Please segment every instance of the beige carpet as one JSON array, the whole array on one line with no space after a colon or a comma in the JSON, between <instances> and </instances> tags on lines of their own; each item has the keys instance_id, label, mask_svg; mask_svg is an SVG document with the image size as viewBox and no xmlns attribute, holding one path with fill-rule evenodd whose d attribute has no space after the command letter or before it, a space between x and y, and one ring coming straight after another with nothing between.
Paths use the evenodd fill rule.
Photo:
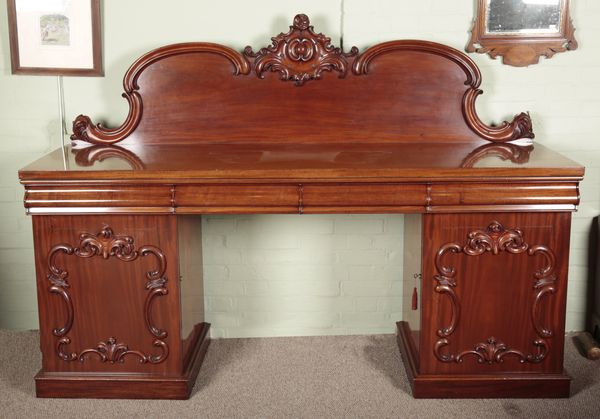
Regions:
<instances>
[{"instance_id":1,"label":"beige carpet","mask_svg":"<svg viewBox=\"0 0 600 419\"><path fill-rule=\"evenodd\" d=\"M571 399L549 400L502 399L482 400L413 400L393 335L243 339L214 340L210 347L192 396L189 401L35 399L33 378L40 365L37 332L0 331L0 417L5 418L180 418L237 418L259 417L264 418L322 418L326 417L387 418L479 418L512 417L535 418L600 418L600 362L589 361L579 355L571 339L567 340L566 368L573 378Z\"/></svg>"}]
</instances>

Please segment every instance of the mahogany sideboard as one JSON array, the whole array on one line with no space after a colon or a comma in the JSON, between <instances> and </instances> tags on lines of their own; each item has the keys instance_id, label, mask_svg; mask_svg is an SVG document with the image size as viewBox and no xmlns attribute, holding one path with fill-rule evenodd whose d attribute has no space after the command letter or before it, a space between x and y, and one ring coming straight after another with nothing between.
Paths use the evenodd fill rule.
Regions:
<instances>
[{"instance_id":1,"label":"mahogany sideboard","mask_svg":"<svg viewBox=\"0 0 600 419\"><path fill-rule=\"evenodd\" d=\"M525 112L497 126L484 124L474 109L482 76L471 58L452 48L431 42L407 40L386 42L359 52L355 47L345 53L322 34L316 33L305 15L297 15L289 31L272 38L272 44L255 52L249 47L240 53L222 45L206 43L176 44L154 50L135 61L123 79L129 113L121 127L107 128L82 115L73 122L72 144L47 155L18 172L25 189L24 204L33 222L43 368L35 378L38 397L188 398L209 343L209 325L204 321L200 216L204 214L275 213L401 213L405 215L405 317L397 324L399 346L415 397L568 397L570 380L563 369L566 294L571 214L579 203L578 185L585 171L581 166L533 142L532 120Z\"/></svg>"}]
</instances>

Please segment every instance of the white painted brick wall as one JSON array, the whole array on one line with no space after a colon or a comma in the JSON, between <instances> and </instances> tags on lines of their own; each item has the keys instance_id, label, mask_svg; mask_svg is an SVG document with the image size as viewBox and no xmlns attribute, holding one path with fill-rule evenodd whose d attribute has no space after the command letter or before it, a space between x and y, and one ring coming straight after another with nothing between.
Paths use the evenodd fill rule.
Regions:
<instances>
[{"instance_id":1,"label":"white painted brick wall","mask_svg":"<svg viewBox=\"0 0 600 419\"><path fill-rule=\"evenodd\" d=\"M392 332L394 322L402 317L402 216L355 215L256 216L212 216L204 218L204 249L207 315L216 337L366 333ZM473 17L473 0L344 0L289 2L262 0L235 3L235 14L227 3L173 0L163 7L145 8L140 0L103 2L104 49L106 72L105 78L65 78L67 120L82 112L116 125L127 115L126 102L120 98L122 76L132 61L147 50L168 43L193 40L221 42L240 49L249 43L255 47L264 46L272 35L285 29L294 13L307 12L318 30L327 34L338 44L343 13L344 47L356 45L362 49L377 42L403 38L422 38L464 49ZM568 302L567 330L583 329L586 282L587 237L591 218L600 213L600 142L596 136L600 119L600 0L573 0L573 14L580 50L564 53L527 69L509 67L482 55L470 55L482 69L485 93L478 101L478 110L486 121L499 121L523 110L531 110L538 143L549 145L588 167L581 189L582 201L579 213L574 214ZM0 24L0 328L37 328L37 315L30 219L23 215L22 188L17 183L17 169L59 145L56 82L54 77L11 76L6 24ZM0 2L0 22L6 22L6 2ZM140 22L160 22L161 30ZM129 29L132 22L136 25L136 37L132 37Z\"/></svg>"},{"instance_id":2,"label":"white painted brick wall","mask_svg":"<svg viewBox=\"0 0 600 419\"><path fill-rule=\"evenodd\" d=\"M395 319L390 315L401 311L401 287L402 271L402 232L401 215L255 215L251 216L205 216L203 237L207 307L207 320L213 324L212 335L221 337L342 334L390 331Z\"/></svg>"}]
</instances>

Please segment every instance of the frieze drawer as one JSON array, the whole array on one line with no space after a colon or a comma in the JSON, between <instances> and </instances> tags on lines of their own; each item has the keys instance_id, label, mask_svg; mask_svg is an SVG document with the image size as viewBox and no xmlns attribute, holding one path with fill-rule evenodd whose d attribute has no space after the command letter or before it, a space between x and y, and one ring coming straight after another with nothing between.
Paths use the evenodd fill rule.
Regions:
<instances>
[{"instance_id":1,"label":"frieze drawer","mask_svg":"<svg viewBox=\"0 0 600 419\"><path fill-rule=\"evenodd\" d=\"M25 192L24 204L28 212L33 214L82 212L87 213L104 212L108 210L117 213L168 213L172 211L172 187L165 185L149 185L139 186L117 185L91 185L87 186L28 186Z\"/></svg>"},{"instance_id":2,"label":"frieze drawer","mask_svg":"<svg viewBox=\"0 0 600 419\"><path fill-rule=\"evenodd\" d=\"M426 204L426 186L422 184L323 184L319 185L303 185L302 199L303 212L323 212L327 208L335 209L344 208L352 209L358 212L371 209L391 210L417 210Z\"/></svg>"},{"instance_id":3,"label":"frieze drawer","mask_svg":"<svg viewBox=\"0 0 600 419\"><path fill-rule=\"evenodd\" d=\"M248 185L184 185L176 187L175 200L176 212L181 213L233 213L251 210L258 213L298 213L300 193L298 185L262 185L250 184Z\"/></svg>"}]
</instances>

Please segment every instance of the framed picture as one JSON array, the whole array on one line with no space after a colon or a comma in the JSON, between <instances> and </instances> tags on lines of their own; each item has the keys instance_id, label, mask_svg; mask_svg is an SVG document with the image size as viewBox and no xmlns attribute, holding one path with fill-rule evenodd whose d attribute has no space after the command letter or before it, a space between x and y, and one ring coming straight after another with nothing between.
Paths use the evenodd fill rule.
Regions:
<instances>
[{"instance_id":1,"label":"framed picture","mask_svg":"<svg viewBox=\"0 0 600 419\"><path fill-rule=\"evenodd\" d=\"M12 73L17 74L84 76L103 76L100 17L100 0L7 0Z\"/></svg>"}]
</instances>

